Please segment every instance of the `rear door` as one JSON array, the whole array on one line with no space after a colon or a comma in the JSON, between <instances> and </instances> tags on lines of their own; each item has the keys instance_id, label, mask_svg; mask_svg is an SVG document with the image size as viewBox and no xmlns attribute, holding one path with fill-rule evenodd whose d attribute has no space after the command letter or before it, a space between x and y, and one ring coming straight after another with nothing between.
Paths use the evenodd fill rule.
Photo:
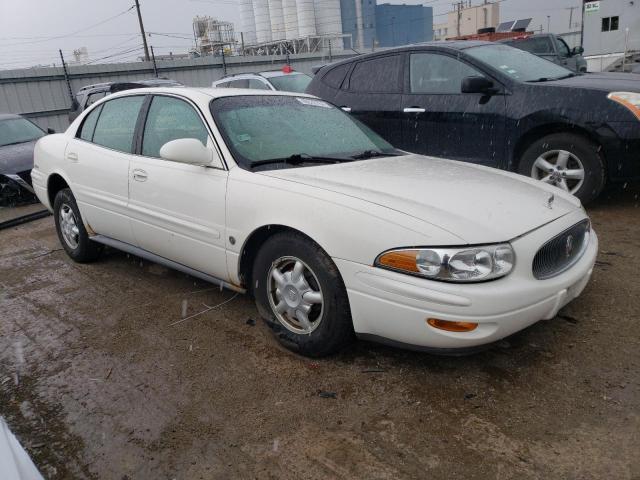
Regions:
<instances>
[{"instance_id":1,"label":"rear door","mask_svg":"<svg viewBox=\"0 0 640 480\"><path fill-rule=\"evenodd\" d=\"M351 71L350 77L345 81L332 103L348 112L367 125L393 145L398 147L402 139L402 118L401 114L403 67L404 54L399 53L374 57L356 62Z\"/></svg>"},{"instance_id":2,"label":"rear door","mask_svg":"<svg viewBox=\"0 0 640 480\"><path fill-rule=\"evenodd\" d=\"M228 279L225 254L225 204L227 173L221 161L209 167L198 166L161 159L159 152L161 147L169 141L182 138L195 138L217 152L202 115L192 103L180 97L167 95L155 95L149 100L145 119L140 127L142 134L137 147L138 154L131 160L129 205L135 238L141 248L179 263L222 279Z\"/></svg>"},{"instance_id":3,"label":"rear door","mask_svg":"<svg viewBox=\"0 0 640 480\"><path fill-rule=\"evenodd\" d=\"M465 161L497 167L502 165L504 154L504 142L506 102L503 94L492 95L461 93L462 80L469 76L481 76L490 77L475 67L455 56L436 51L415 51L410 53L406 65L405 93L402 99L403 119L401 148L417 153Z\"/></svg>"},{"instance_id":4,"label":"rear door","mask_svg":"<svg viewBox=\"0 0 640 480\"><path fill-rule=\"evenodd\" d=\"M135 244L127 207L128 197L129 164L132 157L135 127L145 98L142 94L109 100L90 112L84 119L74 139L70 141L67 147L65 160L72 184L71 187L85 222L97 233L131 244Z\"/></svg>"}]
</instances>

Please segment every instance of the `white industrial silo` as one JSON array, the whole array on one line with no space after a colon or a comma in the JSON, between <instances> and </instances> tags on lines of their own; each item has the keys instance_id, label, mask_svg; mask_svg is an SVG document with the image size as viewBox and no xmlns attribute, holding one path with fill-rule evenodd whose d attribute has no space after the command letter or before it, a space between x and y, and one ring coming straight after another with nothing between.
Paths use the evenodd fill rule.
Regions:
<instances>
[{"instance_id":1,"label":"white industrial silo","mask_svg":"<svg viewBox=\"0 0 640 480\"><path fill-rule=\"evenodd\" d=\"M253 0L240 0L240 8L242 31L244 43L246 45L252 45L257 42L256 33L256 27L253 4Z\"/></svg>"},{"instance_id":2,"label":"white industrial silo","mask_svg":"<svg viewBox=\"0 0 640 480\"><path fill-rule=\"evenodd\" d=\"M288 40L295 39L299 37L298 25L298 18L296 0L283 0L283 11L285 30L285 38Z\"/></svg>"},{"instance_id":3,"label":"white industrial silo","mask_svg":"<svg viewBox=\"0 0 640 480\"><path fill-rule=\"evenodd\" d=\"M281 40L285 39L285 27L283 9L283 0L268 0L270 17L271 22L272 40Z\"/></svg>"},{"instance_id":4,"label":"white industrial silo","mask_svg":"<svg viewBox=\"0 0 640 480\"><path fill-rule=\"evenodd\" d=\"M264 43L272 41L271 23L268 0L253 0L253 5L256 29L257 43Z\"/></svg>"},{"instance_id":5,"label":"white industrial silo","mask_svg":"<svg viewBox=\"0 0 640 480\"><path fill-rule=\"evenodd\" d=\"M318 35L331 34L342 34L342 25L340 0L314 0L316 23L316 32Z\"/></svg>"},{"instance_id":6,"label":"white industrial silo","mask_svg":"<svg viewBox=\"0 0 640 480\"><path fill-rule=\"evenodd\" d=\"M316 35L316 22L314 6L314 0L297 0L297 5L298 27L300 37L312 36Z\"/></svg>"}]
</instances>

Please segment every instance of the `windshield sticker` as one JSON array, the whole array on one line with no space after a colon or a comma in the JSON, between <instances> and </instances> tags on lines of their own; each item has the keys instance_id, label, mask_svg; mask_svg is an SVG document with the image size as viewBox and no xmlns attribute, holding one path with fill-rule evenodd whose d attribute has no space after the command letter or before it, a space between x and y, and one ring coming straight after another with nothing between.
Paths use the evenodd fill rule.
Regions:
<instances>
[{"instance_id":1,"label":"windshield sticker","mask_svg":"<svg viewBox=\"0 0 640 480\"><path fill-rule=\"evenodd\" d=\"M331 106L327 103L323 101L309 98L296 97L297 100L301 103L305 105L320 107L325 108L331 108Z\"/></svg>"},{"instance_id":2,"label":"windshield sticker","mask_svg":"<svg viewBox=\"0 0 640 480\"><path fill-rule=\"evenodd\" d=\"M498 68L505 70L503 69L507 69L510 68L506 65L502 65Z\"/></svg>"}]
</instances>

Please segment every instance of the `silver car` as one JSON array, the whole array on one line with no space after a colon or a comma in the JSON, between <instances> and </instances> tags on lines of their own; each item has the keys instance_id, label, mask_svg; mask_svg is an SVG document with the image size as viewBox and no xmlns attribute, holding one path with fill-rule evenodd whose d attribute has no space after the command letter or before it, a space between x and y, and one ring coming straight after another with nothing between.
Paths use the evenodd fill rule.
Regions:
<instances>
[{"instance_id":1,"label":"silver car","mask_svg":"<svg viewBox=\"0 0 640 480\"><path fill-rule=\"evenodd\" d=\"M290 92L299 93L304 93L312 78L304 73L294 71L291 67L285 66L280 70L238 74L226 76L212 83L212 87L219 88L242 88Z\"/></svg>"}]
</instances>

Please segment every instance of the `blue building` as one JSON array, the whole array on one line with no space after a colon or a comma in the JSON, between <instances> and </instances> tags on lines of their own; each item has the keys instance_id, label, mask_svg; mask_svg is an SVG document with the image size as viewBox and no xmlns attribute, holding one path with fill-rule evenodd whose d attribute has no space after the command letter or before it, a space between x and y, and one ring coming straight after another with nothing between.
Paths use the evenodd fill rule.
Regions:
<instances>
[{"instance_id":1,"label":"blue building","mask_svg":"<svg viewBox=\"0 0 640 480\"><path fill-rule=\"evenodd\" d=\"M399 5L385 4L377 5L375 0L340 0L341 9L342 31L346 34L351 34L351 39L345 39L344 49L369 49L376 47L390 47L433 40L433 8L420 5Z\"/></svg>"},{"instance_id":2,"label":"blue building","mask_svg":"<svg viewBox=\"0 0 640 480\"><path fill-rule=\"evenodd\" d=\"M376 7L376 37L379 47L391 47L429 41L433 40L433 11L431 7L427 7L420 5L401 5L383 4Z\"/></svg>"}]
</instances>

